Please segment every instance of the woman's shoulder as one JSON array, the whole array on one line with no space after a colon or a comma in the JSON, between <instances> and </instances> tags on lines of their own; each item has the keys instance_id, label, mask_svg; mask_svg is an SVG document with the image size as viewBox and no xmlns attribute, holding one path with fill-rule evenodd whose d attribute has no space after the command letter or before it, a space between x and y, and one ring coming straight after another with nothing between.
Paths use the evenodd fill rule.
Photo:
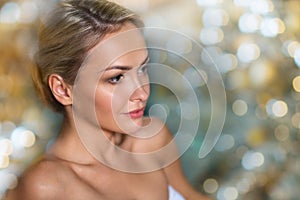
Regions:
<instances>
[{"instance_id":1,"label":"woman's shoulder","mask_svg":"<svg viewBox=\"0 0 300 200\"><path fill-rule=\"evenodd\" d=\"M28 168L21 177L21 179L27 180L36 182L34 181L38 178L38 185L42 182L49 181L49 183L54 182L54 183L61 182L63 178L67 175L69 176L73 173L72 169L61 161L57 159L55 159L43 158Z\"/></svg>"},{"instance_id":2,"label":"woman's shoulder","mask_svg":"<svg viewBox=\"0 0 300 200\"><path fill-rule=\"evenodd\" d=\"M29 199L53 199L56 197L53 195L57 195L61 194L65 183L71 178L73 173L71 168L56 160L52 160L43 158L28 168L19 178L17 187L13 190L8 192L6 200L20 199L24 200Z\"/></svg>"}]
</instances>

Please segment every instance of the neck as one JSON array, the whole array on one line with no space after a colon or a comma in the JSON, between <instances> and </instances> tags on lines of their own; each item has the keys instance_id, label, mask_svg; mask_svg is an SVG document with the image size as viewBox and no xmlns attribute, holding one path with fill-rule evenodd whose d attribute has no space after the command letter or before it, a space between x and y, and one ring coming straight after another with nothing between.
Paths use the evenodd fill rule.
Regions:
<instances>
[{"instance_id":1,"label":"neck","mask_svg":"<svg viewBox=\"0 0 300 200\"><path fill-rule=\"evenodd\" d=\"M99 164L99 161L94 158L87 150L83 144L78 134L73 118L68 116L64 118L62 125L61 130L55 142L48 152L48 156L52 156L59 159L79 164ZM131 143L125 138L129 137L120 133L114 133L107 130L103 130L103 132L110 142L117 146L130 151Z\"/></svg>"},{"instance_id":2,"label":"neck","mask_svg":"<svg viewBox=\"0 0 300 200\"><path fill-rule=\"evenodd\" d=\"M72 120L68 120L67 118L64 118L62 125L61 130L55 142L52 146L47 153L48 156L53 157L70 162L72 162L80 164L90 164L94 162L95 162L95 160L89 153L85 148L80 140Z\"/></svg>"}]
</instances>

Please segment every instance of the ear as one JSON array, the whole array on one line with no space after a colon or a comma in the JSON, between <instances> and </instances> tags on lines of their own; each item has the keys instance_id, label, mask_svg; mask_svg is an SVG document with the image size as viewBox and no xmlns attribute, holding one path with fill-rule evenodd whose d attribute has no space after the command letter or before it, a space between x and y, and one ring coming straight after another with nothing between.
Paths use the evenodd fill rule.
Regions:
<instances>
[{"instance_id":1,"label":"ear","mask_svg":"<svg viewBox=\"0 0 300 200\"><path fill-rule=\"evenodd\" d=\"M65 83L65 82L61 76L57 74L52 74L49 76L48 83L50 88L52 92L52 93L58 102L59 102L63 105L67 106L72 104L72 88L69 84Z\"/></svg>"}]
</instances>

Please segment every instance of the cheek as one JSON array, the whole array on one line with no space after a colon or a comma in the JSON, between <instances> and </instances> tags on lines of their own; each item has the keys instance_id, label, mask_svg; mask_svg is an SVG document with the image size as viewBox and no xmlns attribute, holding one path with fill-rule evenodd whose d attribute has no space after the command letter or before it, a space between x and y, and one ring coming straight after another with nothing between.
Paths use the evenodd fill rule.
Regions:
<instances>
[{"instance_id":1,"label":"cheek","mask_svg":"<svg viewBox=\"0 0 300 200\"><path fill-rule=\"evenodd\" d=\"M95 96L95 109L96 107L97 114L106 116L109 112L112 112L112 93L98 89L97 90Z\"/></svg>"},{"instance_id":2,"label":"cheek","mask_svg":"<svg viewBox=\"0 0 300 200\"><path fill-rule=\"evenodd\" d=\"M149 97L150 93L150 80L148 74L142 81L141 79L142 86L144 90L148 95Z\"/></svg>"},{"instance_id":3,"label":"cheek","mask_svg":"<svg viewBox=\"0 0 300 200\"><path fill-rule=\"evenodd\" d=\"M100 87L99 87L95 95L95 106L99 115L107 116L112 114L113 113L121 112L122 109L126 103L125 101L124 103L124 99L121 94L116 94L116 92L114 92L108 89L104 89Z\"/></svg>"},{"instance_id":4,"label":"cheek","mask_svg":"<svg viewBox=\"0 0 300 200\"><path fill-rule=\"evenodd\" d=\"M150 84L148 82L148 84L144 86L144 89L145 91L148 95L149 98L150 92Z\"/></svg>"},{"instance_id":5,"label":"cheek","mask_svg":"<svg viewBox=\"0 0 300 200\"><path fill-rule=\"evenodd\" d=\"M95 101L95 105L97 112L101 111L102 112L109 112L111 109L111 97L106 95L97 95L96 93Z\"/></svg>"}]
</instances>

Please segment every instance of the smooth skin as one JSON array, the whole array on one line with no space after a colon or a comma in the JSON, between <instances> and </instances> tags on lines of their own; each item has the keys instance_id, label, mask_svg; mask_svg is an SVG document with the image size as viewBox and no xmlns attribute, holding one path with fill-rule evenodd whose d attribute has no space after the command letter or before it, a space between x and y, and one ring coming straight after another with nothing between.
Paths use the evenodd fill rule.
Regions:
<instances>
[{"instance_id":1,"label":"smooth skin","mask_svg":"<svg viewBox=\"0 0 300 200\"><path fill-rule=\"evenodd\" d=\"M67 113L64 119L61 130L57 139L53 145L45 155L35 164L31 167L21 176L17 187L7 193L6 200L118 200L168 200L168 185L171 185L188 200L206 200L208 199L193 189L186 179L181 168L179 159L167 167L146 173L128 173L115 170L105 165L93 157L86 149L79 138L74 121L72 107L73 99L72 86L66 84L62 78L56 74L52 74L49 78L49 85L57 101L64 105ZM123 84L123 88L133 88L131 84L136 84L136 81L141 75L146 81L147 77L147 73L143 66L147 61L148 53L146 49L134 51L122 56L112 63L109 69L104 71L99 81L95 95L95 103L97 118L107 138L115 145L130 152L136 152L143 153L152 152L160 149L169 143L174 138L167 127L162 124L162 129L152 137L146 139L142 139L123 132L118 126L117 119L125 123L133 123L139 127L150 122L148 117L141 117L132 119L128 113L133 110L144 107L146 105L150 92L149 85L144 84L134 90L127 90L130 92L129 99L118 97L117 102L112 100L116 97L114 94L114 88ZM136 28L131 24L125 24L119 32L130 30ZM113 33L106 36L107 39L118 33ZM113 110L112 104L117 105ZM129 129L133 127L126 127Z\"/></svg>"}]
</instances>

